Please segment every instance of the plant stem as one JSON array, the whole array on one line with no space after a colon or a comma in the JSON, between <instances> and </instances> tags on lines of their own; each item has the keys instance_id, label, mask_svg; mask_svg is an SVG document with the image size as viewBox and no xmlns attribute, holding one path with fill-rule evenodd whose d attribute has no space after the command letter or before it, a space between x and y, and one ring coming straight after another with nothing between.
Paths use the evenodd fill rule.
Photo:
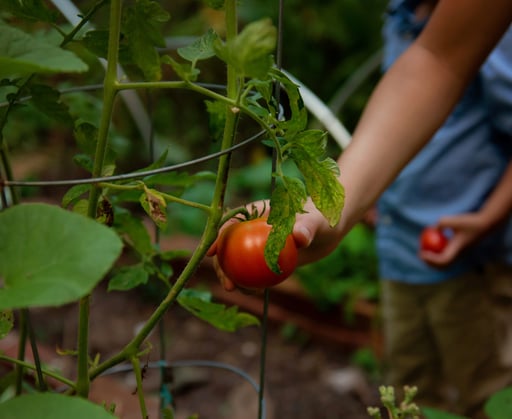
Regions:
<instances>
[{"instance_id":1,"label":"plant stem","mask_svg":"<svg viewBox=\"0 0 512 419\"><path fill-rule=\"evenodd\" d=\"M136 379L136 383L137 387L136 390L138 397L142 419L148 418L147 409L145 401L142 383L143 383L143 378L142 371L140 366L140 362L139 357L135 356L131 358L131 361Z\"/></svg>"},{"instance_id":2,"label":"plant stem","mask_svg":"<svg viewBox=\"0 0 512 419\"><path fill-rule=\"evenodd\" d=\"M25 351L28 332L27 323L25 314L27 314L22 310L20 310L20 334L18 342L18 350L16 366L16 395L21 395L22 389L24 370L23 360L25 359Z\"/></svg>"},{"instance_id":3,"label":"plant stem","mask_svg":"<svg viewBox=\"0 0 512 419\"><path fill-rule=\"evenodd\" d=\"M199 265L217 236L223 211L225 194L228 177L230 160L230 154L220 156L217 172L217 177L209 215L199 244L173 286L169 292L134 338L127 344L123 350L90 371L90 380L117 364L133 357L141 345L174 302ZM226 121L221 148L223 150L230 148L233 144L240 112L233 113L230 109L226 109ZM237 25L236 0L227 0L225 5L226 15L227 40L234 38L237 34ZM227 89L228 99L235 100L238 96L238 77L234 69L228 65L227 74L228 72Z\"/></svg>"},{"instance_id":4,"label":"plant stem","mask_svg":"<svg viewBox=\"0 0 512 419\"><path fill-rule=\"evenodd\" d=\"M117 83L117 69L121 14L121 0L112 0L110 11L109 38L108 44L107 67L104 83L103 108L99 128L94 163L92 171L92 177L99 177L103 172L104 160L108 144L108 135L113 109L114 102L117 91L115 87ZM90 384L88 358L89 316L90 306L90 296L85 296L80 301L78 347L77 384L76 389L79 396L86 397L88 396ZM98 201L100 196L101 188L97 185L91 185L88 207L88 216L94 219L96 218Z\"/></svg>"},{"instance_id":5,"label":"plant stem","mask_svg":"<svg viewBox=\"0 0 512 419\"><path fill-rule=\"evenodd\" d=\"M4 361L7 363L15 365L18 368L31 370L36 372L36 365L17 359L0 354L0 361ZM73 381L66 378L50 370L42 368L42 372L45 376L50 377L62 383L71 388L75 388L75 384Z\"/></svg>"}]
</instances>

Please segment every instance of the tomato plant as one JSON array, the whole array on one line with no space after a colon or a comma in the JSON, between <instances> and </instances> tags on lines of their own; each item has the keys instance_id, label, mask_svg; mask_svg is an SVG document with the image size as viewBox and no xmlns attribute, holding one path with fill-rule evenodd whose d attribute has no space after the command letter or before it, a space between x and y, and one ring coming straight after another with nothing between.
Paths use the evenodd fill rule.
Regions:
<instances>
[{"instance_id":1,"label":"tomato plant","mask_svg":"<svg viewBox=\"0 0 512 419\"><path fill-rule=\"evenodd\" d=\"M264 288L273 286L283 281L292 274L297 265L298 253L293 237L289 235L286 240L284 247L279 254L278 263L281 273L273 272L269 267L265 259L264 251L272 226L268 224L265 218L258 218L247 221L237 222L229 226L221 233L218 243L217 255L220 266L226 275L237 285L247 288Z\"/></svg>"},{"instance_id":2,"label":"tomato plant","mask_svg":"<svg viewBox=\"0 0 512 419\"><path fill-rule=\"evenodd\" d=\"M426 227L422 232L420 238L420 245L422 250L438 253L442 252L446 246L448 242L447 238L439 228L431 227Z\"/></svg>"}]
</instances>

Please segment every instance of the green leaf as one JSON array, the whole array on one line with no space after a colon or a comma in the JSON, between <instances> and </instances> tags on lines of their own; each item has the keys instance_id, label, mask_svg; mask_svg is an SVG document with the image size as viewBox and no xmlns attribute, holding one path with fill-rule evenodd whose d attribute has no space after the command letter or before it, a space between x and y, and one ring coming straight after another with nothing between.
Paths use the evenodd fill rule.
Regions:
<instances>
[{"instance_id":1,"label":"green leaf","mask_svg":"<svg viewBox=\"0 0 512 419\"><path fill-rule=\"evenodd\" d=\"M303 212L303 207L307 199L306 191L303 184L300 180L289 177L284 177L282 181L277 183L272 193L270 204L270 212L267 221L273 227L268 238L264 253L267 264L273 272L280 273L278 263L278 259L281 251L284 247L288 235L292 233L295 222L296 214Z\"/></svg>"},{"instance_id":2,"label":"green leaf","mask_svg":"<svg viewBox=\"0 0 512 419\"><path fill-rule=\"evenodd\" d=\"M70 212L58 207L44 204L22 204L0 212L0 277L3 281L4 288L0 290L0 309L49 306L56 306L72 302L90 293L108 271L121 252L122 242L114 231L84 216Z\"/></svg>"},{"instance_id":3,"label":"green leaf","mask_svg":"<svg viewBox=\"0 0 512 419\"><path fill-rule=\"evenodd\" d=\"M273 59L272 54L275 49L277 40L277 31L270 19L263 19L248 24L234 39L224 44L218 38L214 44L215 51L218 57L227 63L233 65L237 72L245 77L252 77L261 79L265 79L273 64Z\"/></svg>"},{"instance_id":4,"label":"green leaf","mask_svg":"<svg viewBox=\"0 0 512 419\"><path fill-rule=\"evenodd\" d=\"M194 67L194 65L190 63L180 63L175 60L171 57L166 55L161 58L162 63L170 65L177 75L177 76L183 80L192 82L196 81L200 73L200 70Z\"/></svg>"},{"instance_id":5,"label":"green leaf","mask_svg":"<svg viewBox=\"0 0 512 419\"><path fill-rule=\"evenodd\" d=\"M202 60L207 59L215 55L214 44L218 40L218 36L211 28L208 32L196 40L190 45L185 47L178 48L177 53L183 58L191 62L195 65L198 60Z\"/></svg>"},{"instance_id":6,"label":"green leaf","mask_svg":"<svg viewBox=\"0 0 512 419\"><path fill-rule=\"evenodd\" d=\"M208 123L209 131L211 135L215 141L220 141L223 135L226 118L226 113L227 107L225 103L218 101L205 101L207 111L209 116Z\"/></svg>"},{"instance_id":7,"label":"green leaf","mask_svg":"<svg viewBox=\"0 0 512 419\"><path fill-rule=\"evenodd\" d=\"M160 31L161 24L169 20L170 16L167 11L162 8L158 2L151 0L137 0L134 5L126 8L126 13L123 28L131 53L132 58L136 64L143 72L147 80L153 81L160 80L161 76L160 60L159 55L155 47L165 47L165 40Z\"/></svg>"},{"instance_id":8,"label":"green leaf","mask_svg":"<svg viewBox=\"0 0 512 419\"><path fill-rule=\"evenodd\" d=\"M3 0L0 9L11 13L15 16L31 20L38 20L51 23L55 21L57 16L57 12L49 9L42 0Z\"/></svg>"},{"instance_id":9,"label":"green leaf","mask_svg":"<svg viewBox=\"0 0 512 419\"><path fill-rule=\"evenodd\" d=\"M52 119L65 123L69 125L73 124L73 119L69 112L69 109L67 105L60 101L60 92L46 85L36 84L30 86L31 101L38 110Z\"/></svg>"},{"instance_id":10,"label":"green leaf","mask_svg":"<svg viewBox=\"0 0 512 419\"><path fill-rule=\"evenodd\" d=\"M135 218L127 211L125 212L119 212L115 213L114 221L114 225L119 234L125 235L125 239L143 258L148 259L152 257L155 253L150 236L147 229L140 219Z\"/></svg>"},{"instance_id":11,"label":"green leaf","mask_svg":"<svg viewBox=\"0 0 512 419\"><path fill-rule=\"evenodd\" d=\"M108 55L108 48L109 30L90 30L83 35L81 41L86 48L94 54L98 56L106 59ZM118 52L118 58L120 63L125 64L133 64L134 60L132 57L129 45L125 39L121 39Z\"/></svg>"},{"instance_id":12,"label":"green leaf","mask_svg":"<svg viewBox=\"0 0 512 419\"><path fill-rule=\"evenodd\" d=\"M87 122L83 122L75 127L74 133L76 141L79 147L84 153L75 155L74 158L75 163L82 167L90 172L92 172L94 158L96 153L96 149L98 140L98 130L96 126ZM102 176L111 176L115 170L116 153L109 147L107 147L106 153L104 158Z\"/></svg>"},{"instance_id":13,"label":"green leaf","mask_svg":"<svg viewBox=\"0 0 512 419\"><path fill-rule=\"evenodd\" d=\"M78 73L87 71L88 66L73 53L51 44L36 37L29 35L18 29L11 27L0 21L0 79L5 78L22 77L34 73L52 74L69 72Z\"/></svg>"},{"instance_id":14,"label":"green leaf","mask_svg":"<svg viewBox=\"0 0 512 419\"><path fill-rule=\"evenodd\" d=\"M75 204L84 194L88 193L90 189L90 185L84 184L80 184L72 187L66 192L62 199L61 204L63 208L67 208L71 205Z\"/></svg>"},{"instance_id":15,"label":"green leaf","mask_svg":"<svg viewBox=\"0 0 512 419\"><path fill-rule=\"evenodd\" d=\"M484 409L486 413L490 419L507 419L512 417L512 387L508 387L492 395L486 403Z\"/></svg>"},{"instance_id":16,"label":"green leaf","mask_svg":"<svg viewBox=\"0 0 512 419\"><path fill-rule=\"evenodd\" d=\"M294 161L304 177L307 191L316 207L327 219L332 227L337 224L341 216L341 212L344 204L344 189L338 179L339 169L335 161L329 158L324 158L325 151L326 137L324 132L316 130L308 130L298 134L290 141L292 144L291 157Z\"/></svg>"},{"instance_id":17,"label":"green leaf","mask_svg":"<svg viewBox=\"0 0 512 419\"><path fill-rule=\"evenodd\" d=\"M0 310L0 339L2 339L7 336L7 335L12 329L14 325L14 318L13 311L10 309L6 309L4 310Z\"/></svg>"},{"instance_id":18,"label":"green leaf","mask_svg":"<svg viewBox=\"0 0 512 419\"><path fill-rule=\"evenodd\" d=\"M205 0L206 5L216 10L219 10L223 8L225 3L225 0Z\"/></svg>"},{"instance_id":19,"label":"green leaf","mask_svg":"<svg viewBox=\"0 0 512 419\"><path fill-rule=\"evenodd\" d=\"M134 288L142 284L146 284L149 278L149 275L142 264L138 264L136 265L123 267L110 279L108 287L108 291L114 291L112 290L122 291L126 291Z\"/></svg>"},{"instance_id":20,"label":"green leaf","mask_svg":"<svg viewBox=\"0 0 512 419\"><path fill-rule=\"evenodd\" d=\"M217 328L224 331L233 332L243 327L254 325L259 325L259 320L255 317L247 313L239 313L236 306L228 308L224 305L211 302L211 297L209 293L200 292L196 290L188 289L183 289L179 295L177 300L181 306L199 318L207 322Z\"/></svg>"},{"instance_id":21,"label":"green leaf","mask_svg":"<svg viewBox=\"0 0 512 419\"><path fill-rule=\"evenodd\" d=\"M272 68L270 72L272 78L280 83L286 92L286 96L288 97L288 105L290 114L290 118L287 120L279 122L279 128L280 128L286 131L288 136L291 136L303 130L307 127L308 117L308 113L301 96L297 85L286 76L283 72L276 68Z\"/></svg>"},{"instance_id":22,"label":"green leaf","mask_svg":"<svg viewBox=\"0 0 512 419\"><path fill-rule=\"evenodd\" d=\"M74 419L112 419L116 417L104 409L106 408L79 397L75 397L52 393L36 393L16 397L10 400L0 403L0 417L4 419L18 419L22 418L41 419L45 419L49 418L56 419L68 419L71 417Z\"/></svg>"}]
</instances>

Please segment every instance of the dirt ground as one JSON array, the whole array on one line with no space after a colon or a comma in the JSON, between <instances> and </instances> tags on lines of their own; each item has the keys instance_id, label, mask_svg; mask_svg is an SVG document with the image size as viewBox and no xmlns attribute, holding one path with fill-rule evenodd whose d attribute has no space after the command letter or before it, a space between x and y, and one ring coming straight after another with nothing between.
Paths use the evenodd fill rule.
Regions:
<instances>
[{"instance_id":1,"label":"dirt ground","mask_svg":"<svg viewBox=\"0 0 512 419\"><path fill-rule=\"evenodd\" d=\"M375 384L370 383L365 374L348 362L352 353L336 344L316 340L299 331L291 338L286 338L282 325L271 322L268 326L264 389L265 419L367 419L366 406L377 404ZM178 305L166 315L161 328L150 337L152 349L147 360L149 364L144 383L150 418L158 418L159 392L161 371L153 362L163 359L168 362L182 362L191 360L212 361L240 370L259 383L262 328L249 326L234 333L221 332L189 314ZM258 394L246 379L228 369L193 365L174 368L165 372L172 373L173 379L169 385L176 408L176 419L186 419L196 413L200 419L258 419ZM153 310L151 299L136 292L108 292L101 285L92 296L90 330L91 355L100 354L103 360L121 348ZM66 349L75 348L76 313L77 309L75 305L56 309L35 310L31 315L40 339L46 346L46 350L63 370L68 369L73 361L71 357L55 356L56 348ZM112 374L95 381L90 396L98 403L117 404L116 412L123 419L140 418L133 374L129 372ZM165 342L165 356L160 355L161 342Z\"/></svg>"}]
</instances>

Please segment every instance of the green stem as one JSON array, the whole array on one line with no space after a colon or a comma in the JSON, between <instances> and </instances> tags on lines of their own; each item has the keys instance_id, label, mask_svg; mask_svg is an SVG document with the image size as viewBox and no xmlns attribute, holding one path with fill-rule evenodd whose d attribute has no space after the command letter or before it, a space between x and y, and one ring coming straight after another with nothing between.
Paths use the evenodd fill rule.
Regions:
<instances>
[{"instance_id":1,"label":"green stem","mask_svg":"<svg viewBox=\"0 0 512 419\"><path fill-rule=\"evenodd\" d=\"M215 187L208 219L200 242L173 286L169 292L134 338L125 346L123 350L89 372L92 379L119 363L132 358L138 349L174 302L185 285L192 276L216 238L223 212L225 193L229 171L230 155L226 154L219 157L219 162ZM221 149L225 150L233 144L237 125L240 113L233 113L228 108ZM236 0L228 0L225 7L226 11L226 24L228 40L236 36L237 28ZM238 95L238 78L234 69L228 66L227 95L233 101Z\"/></svg>"},{"instance_id":2,"label":"green stem","mask_svg":"<svg viewBox=\"0 0 512 419\"><path fill-rule=\"evenodd\" d=\"M35 365L36 369L36 373L39 389L39 390L43 392L47 391L47 386L44 377L42 369L42 365L41 361L34 331L31 321L30 317L30 313L28 309L21 309L24 313L26 321L27 330Z\"/></svg>"},{"instance_id":3,"label":"green stem","mask_svg":"<svg viewBox=\"0 0 512 419\"><path fill-rule=\"evenodd\" d=\"M23 383L24 369L23 361L25 358L25 351L28 333L28 329L25 312L22 310L20 310L20 334L18 344L18 350L16 366L16 395L21 395Z\"/></svg>"},{"instance_id":4,"label":"green stem","mask_svg":"<svg viewBox=\"0 0 512 419\"><path fill-rule=\"evenodd\" d=\"M142 419L148 418L147 409L144 396L143 387L142 385L143 381L142 371L140 366L140 362L139 357L135 356L131 358L131 361L136 379L137 390L136 390L138 397Z\"/></svg>"},{"instance_id":5,"label":"green stem","mask_svg":"<svg viewBox=\"0 0 512 419\"><path fill-rule=\"evenodd\" d=\"M61 43L61 47L66 45L67 43L71 42L78 33L87 23L98 10L102 7L108 3L108 0L101 0L94 4L93 7L83 17L79 23L74 27L72 31L67 34L64 38Z\"/></svg>"},{"instance_id":6,"label":"green stem","mask_svg":"<svg viewBox=\"0 0 512 419\"><path fill-rule=\"evenodd\" d=\"M0 354L0 361L4 361L10 364L16 365L17 368L30 370L35 371L37 370L37 367L33 364L17 359ZM46 376L54 379L62 383L71 388L75 388L75 383L72 381L58 374L53 371L42 368L42 373Z\"/></svg>"},{"instance_id":7,"label":"green stem","mask_svg":"<svg viewBox=\"0 0 512 419\"><path fill-rule=\"evenodd\" d=\"M121 0L111 0L107 65L106 73L104 83L103 108L99 128L94 163L92 171L92 177L97 177L102 175L104 164L104 160L108 144L108 136L116 93L118 56L120 29L121 13ZM77 395L84 397L88 396L90 384L88 358L89 319L90 303L90 296L85 296L80 301L78 346L77 385ZM88 210L88 217L96 219L98 201L101 193L101 187L92 184L90 192Z\"/></svg>"},{"instance_id":8,"label":"green stem","mask_svg":"<svg viewBox=\"0 0 512 419\"><path fill-rule=\"evenodd\" d=\"M194 208L199 209L207 213L209 213L211 210L210 206L199 203L181 198L159 191L158 194L164 198L168 202L172 202L181 204L190 207ZM122 185L110 183L100 183L99 186L105 188L116 190L144 190L144 183L140 182L134 185Z\"/></svg>"}]
</instances>

